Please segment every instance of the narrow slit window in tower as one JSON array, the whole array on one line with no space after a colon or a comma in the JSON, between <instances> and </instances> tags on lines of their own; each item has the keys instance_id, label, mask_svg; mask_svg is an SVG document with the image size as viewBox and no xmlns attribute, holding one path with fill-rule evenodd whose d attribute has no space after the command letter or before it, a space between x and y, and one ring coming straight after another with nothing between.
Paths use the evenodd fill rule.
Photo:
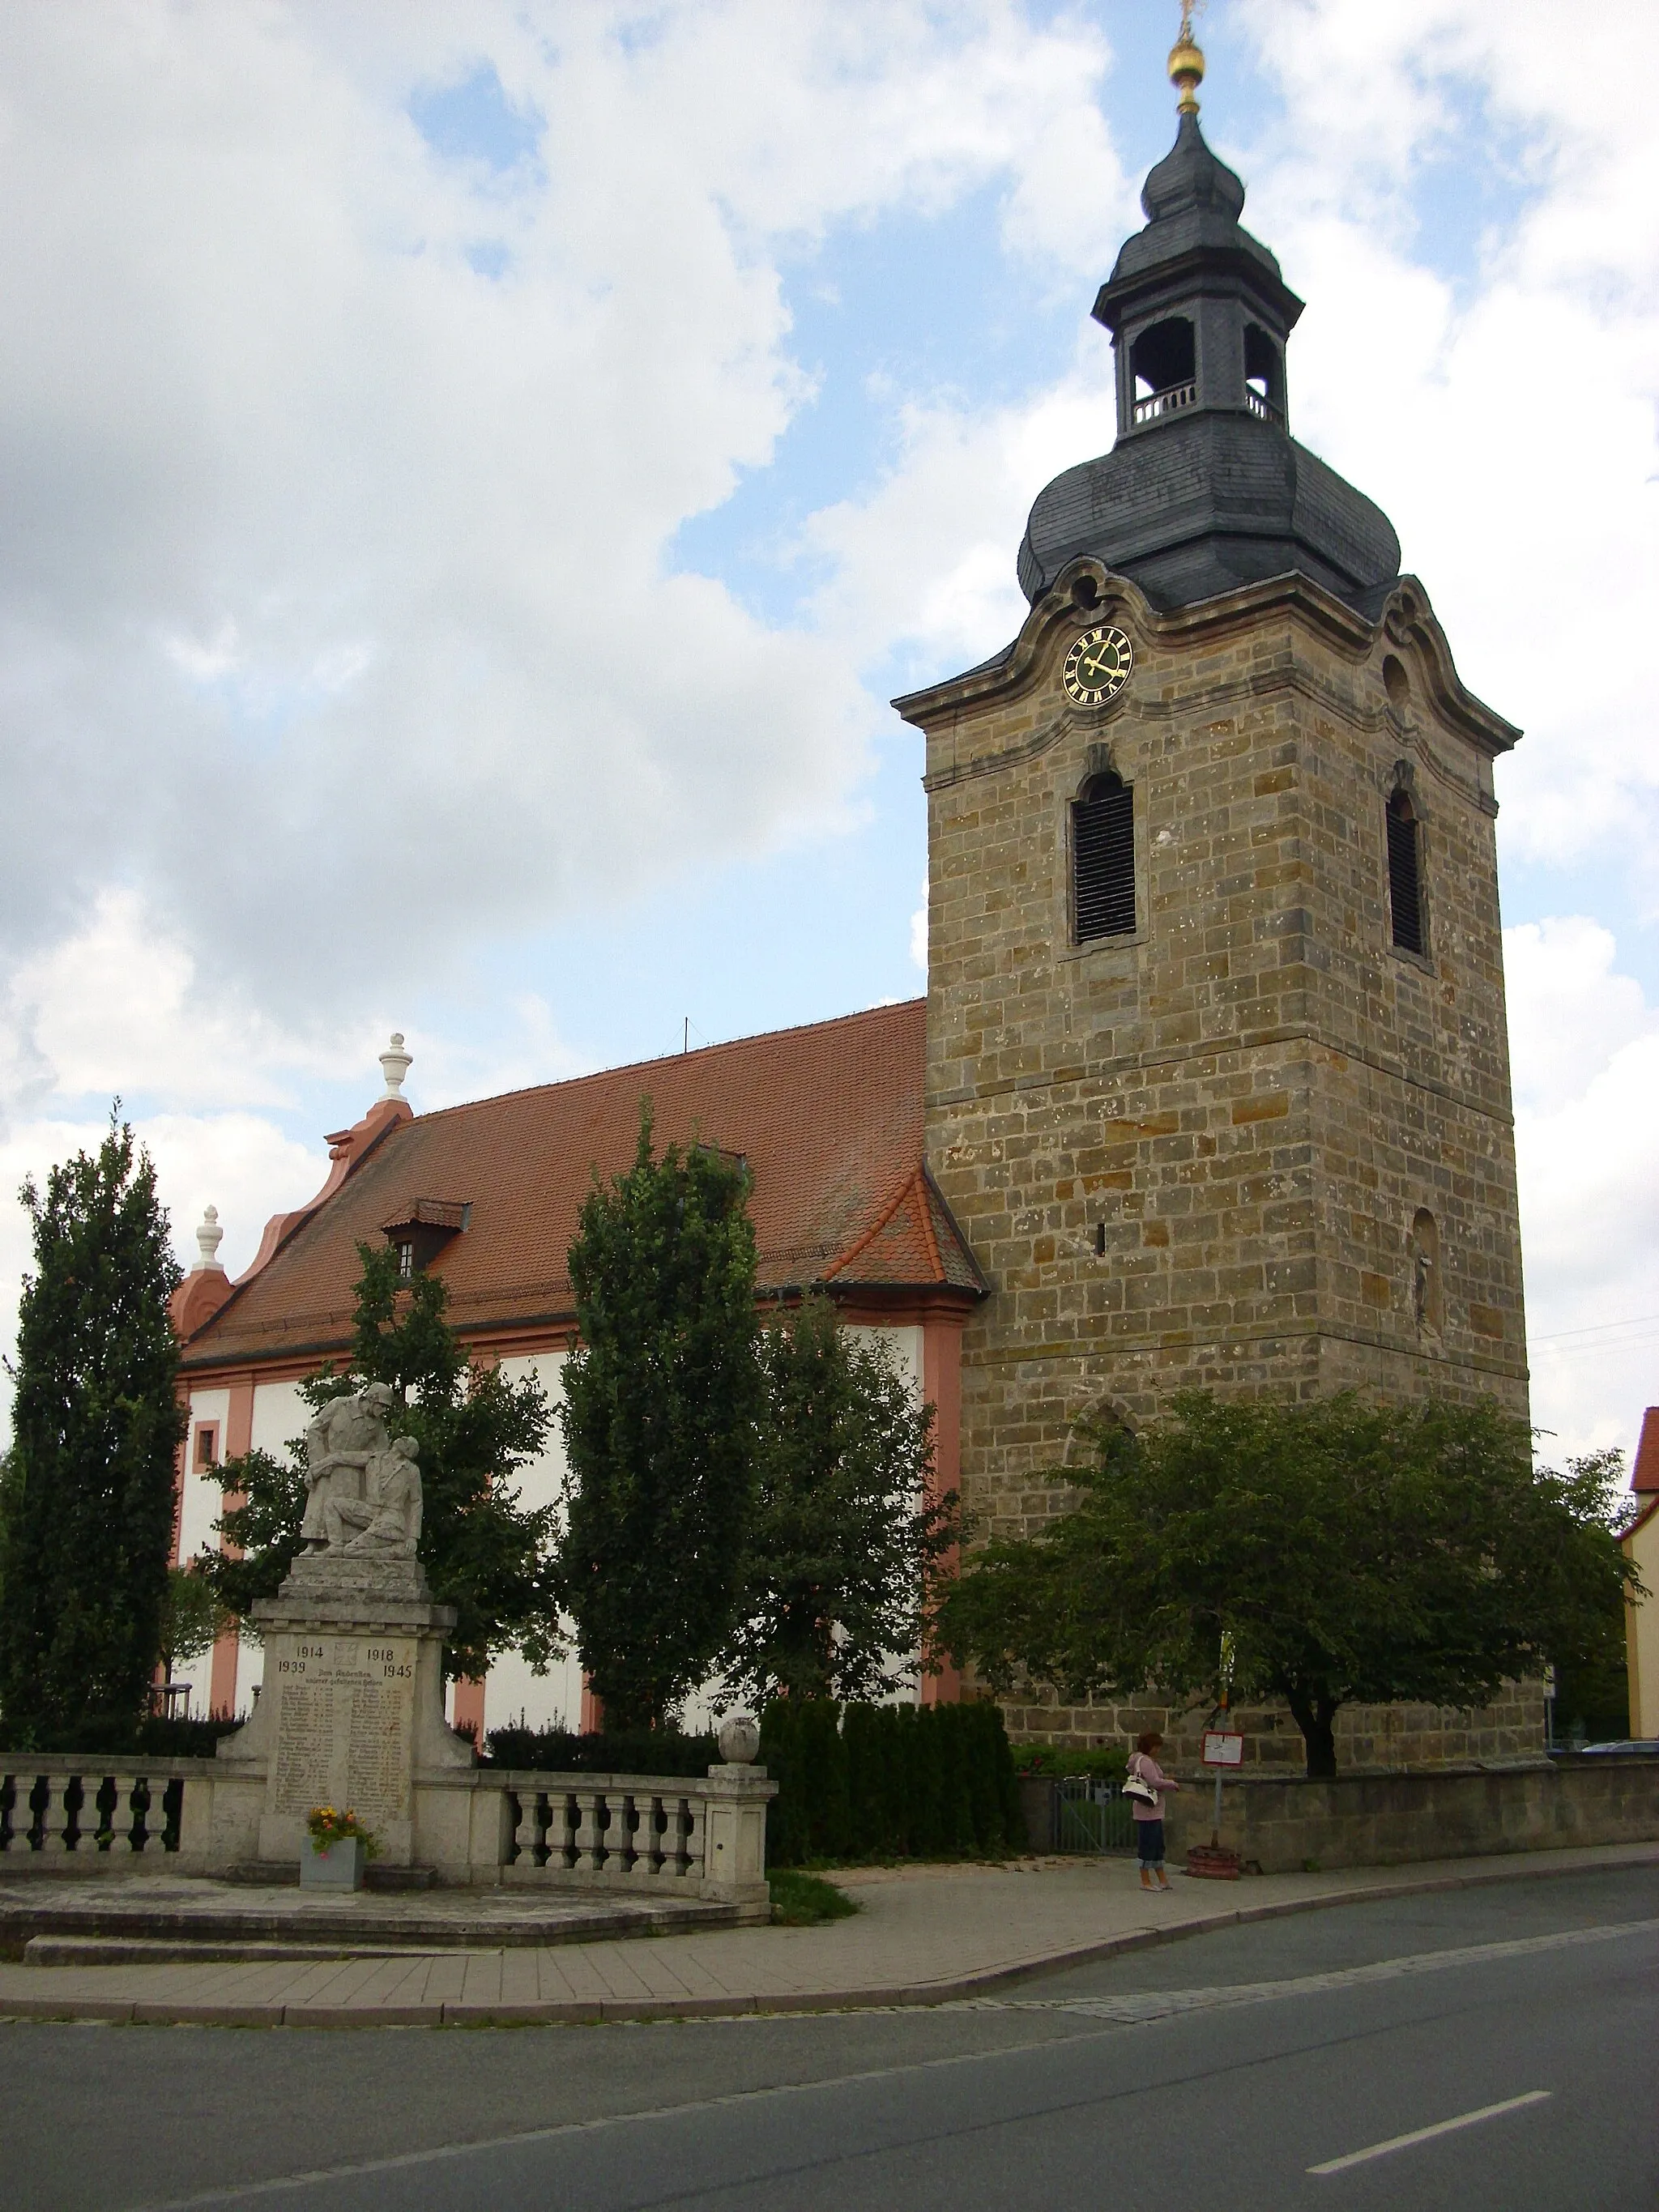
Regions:
<instances>
[{"instance_id":1,"label":"narrow slit window in tower","mask_svg":"<svg viewBox=\"0 0 1659 2212\"><path fill-rule=\"evenodd\" d=\"M1418 827L1407 793L1397 790L1389 803L1386 819L1392 939L1395 946L1419 955L1425 951L1420 877L1420 848Z\"/></svg>"},{"instance_id":2,"label":"narrow slit window in tower","mask_svg":"<svg viewBox=\"0 0 1659 2212\"><path fill-rule=\"evenodd\" d=\"M1073 888L1076 933L1079 944L1108 936L1133 934L1135 926L1135 902L1133 792L1113 770L1091 779L1073 806Z\"/></svg>"}]
</instances>

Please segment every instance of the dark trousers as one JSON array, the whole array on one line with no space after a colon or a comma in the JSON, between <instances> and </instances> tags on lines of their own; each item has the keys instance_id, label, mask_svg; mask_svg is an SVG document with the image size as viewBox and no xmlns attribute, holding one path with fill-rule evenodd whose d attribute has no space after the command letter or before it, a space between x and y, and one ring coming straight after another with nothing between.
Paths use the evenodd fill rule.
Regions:
<instances>
[{"instance_id":1,"label":"dark trousers","mask_svg":"<svg viewBox=\"0 0 1659 2212\"><path fill-rule=\"evenodd\" d=\"M1160 1819L1135 1821L1139 1860L1143 1866L1155 1866L1163 1864L1165 1854L1164 1822Z\"/></svg>"}]
</instances>

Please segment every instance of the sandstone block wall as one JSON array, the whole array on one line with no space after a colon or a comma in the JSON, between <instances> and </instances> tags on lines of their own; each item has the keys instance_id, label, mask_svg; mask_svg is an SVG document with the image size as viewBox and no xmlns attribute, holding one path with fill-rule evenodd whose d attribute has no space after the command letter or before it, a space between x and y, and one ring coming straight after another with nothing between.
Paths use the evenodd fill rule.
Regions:
<instances>
[{"instance_id":1,"label":"sandstone block wall","mask_svg":"<svg viewBox=\"0 0 1659 2212\"><path fill-rule=\"evenodd\" d=\"M1123 581L1082 562L1034 611L1005 665L903 703L927 732L930 867L928 1146L932 1167L993 1288L963 1340L962 1471L964 1498L996 1534L1029 1534L1060 1508L1079 1417L1105 1411L1139 1425L1182 1388L1307 1396L1354 1384L1395 1395L1490 1394L1526 1413L1523 1313L1490 769L1505 728L1461 691L1426 606L1410 586L1375 628L1293 578L1161 617ZM1089 776L1109 765L1133 789L1137 910L1134 934L1077 945L1071 917L1070 804ZM1421 957L1391 945L1384 810L1401 785L1418 812L1429 940ZM1137 663L1127 690L1107 708L1078 709L1064 697L1060 666L1074 636L1103 619L1129 632Z\"/></svg>"},{"instance_id":2,"label":"sandstone block wall","mask_svg":"<svg viewBox=\"0 0 1659 2212\"><path fill-rule=\"evenodd\" d=\"M1579 1765L1542 1761L1504 1772L1382 1775L1324 1781L1249 1779L1224 1786L1221 1841L1264 1873L1294 1872L1307 1867L1379 1866L1445 1858L1659 1840L1659 1759L1600 1758ZM1165 1836L1170 1863L1179 1864L1191 1844L1207 1844L1212 1831L1213 1791L1197 1786L1170 1799Z\"/></svg>"}]
</instances>

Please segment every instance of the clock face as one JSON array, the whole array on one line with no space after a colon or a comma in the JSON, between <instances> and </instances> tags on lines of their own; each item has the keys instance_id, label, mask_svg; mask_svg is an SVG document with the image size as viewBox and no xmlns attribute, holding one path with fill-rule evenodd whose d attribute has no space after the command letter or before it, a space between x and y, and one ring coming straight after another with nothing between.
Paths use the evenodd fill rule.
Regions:
<instances>
[{"instance_id":1,"label":"clock face","mask_svg":"<svg viewBox=\"0 0 1659 2212\"><path fill-rule=\"evenodd\" d=\"M1122 690L1132 672L1133 658L1131 641L1122 631L1112 626L1098 626L1079 635L1066 655L1062 672L1065 690L1071 698L1081 705L1099 706L1107 703Z\"/></svg>"}]
</instances>

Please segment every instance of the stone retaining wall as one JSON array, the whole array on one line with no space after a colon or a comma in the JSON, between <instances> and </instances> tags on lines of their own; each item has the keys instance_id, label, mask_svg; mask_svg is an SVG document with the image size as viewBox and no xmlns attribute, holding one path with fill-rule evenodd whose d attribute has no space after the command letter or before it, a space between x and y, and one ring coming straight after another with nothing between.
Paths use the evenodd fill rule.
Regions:
<instances>
[{"instance_id":1,"label":"stone retaining wall","mask_svg":"<svg viewBox=\"0 0 1659 2212\"><path fill-rule=\"evenodd\" d=\"M1332 1781L1245 1778L1224 1784L1221 1842L1267 1874L1352 1866L1377 1866L1461 1856L1659 1839L1659 1756L1565 1758L1538 1765L1484 1771L1340 1776ZM1191 1844L1209 1842L1213 1822L1212 1777L1183 1773L1183 1790L1167 1802L1166 1835L1169 1861L1178 1865Z\"/></svg>"}]
</instances>

